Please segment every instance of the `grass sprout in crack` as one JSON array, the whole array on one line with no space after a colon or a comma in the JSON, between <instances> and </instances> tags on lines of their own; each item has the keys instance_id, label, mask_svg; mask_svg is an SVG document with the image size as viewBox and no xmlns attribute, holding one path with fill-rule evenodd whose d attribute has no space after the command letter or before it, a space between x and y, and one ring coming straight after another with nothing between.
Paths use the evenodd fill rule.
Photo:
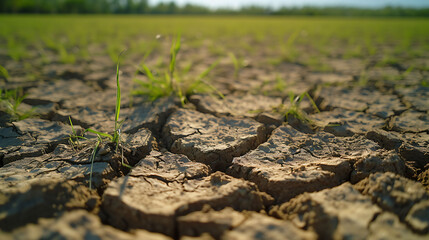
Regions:
<instances>
[{"instance_id":1,"label":"grass sprout in crack","mask_svg":"<svg viewBox=\"0 0 429 240\"><path fill-rule=\"evenodd\" d=\"M115 153L119 153L118 152L119 147L121 147L121 165L128 168L132 168L131 166L124 162L122 141L121 140L121 128L124 121L119 119L120 114L121 98L121 91L119 79L119 70L120 56L125 52L123 51L119 54L117 62L116 71L116 83L117 87L116 96L115 120L114 130L112 134L102 132L89 128L85 130L85 134L87 132L97 135L97 140L93 149L92 153L90 157L91 165L89 186L91 190L92 184L92 174L94 161L100 148L100 146L103 142L103 138L107 139L115 145ZM73 128L72 123L70 119L70 124L72 127L72 134L69 138L72 140L72 144L79 144L78 138L82 138L76 135L76 133Z\"/></svg>"},{"instance_id":2,"label":"grass sprout in crack","mask_svg":"<svg viewBox=\"0 0 429 240\"><path fill-rule=\"evenodd\" d=\"M76 130L75 129L70 116L69 117L69 121L72 132L69 135L68 141L72 148L76 150L81 148L82 146L80 141L79 140L79 139L83 140L87 140L88 139L83 136L78 134Z\"/></svg>"},{"instance_id":3,"label":"grass sprout in crack","mask_svg":"<svg viewBox=\"0 0 429 240\"><path fill-rule=\"evenodd\" d=\"M286 121L289 121L290 118L293 117L303 122L303 123L313 125L313 121L309 118L308 114L304 111L300 105L304 98L306 97L310 102L312 106L314 111L317 113L321 112L320 111L312 97L306 92L296 96L294 93L289 93L289 106L282 104L274 109L275 111L285 115Z\"/></svg>"},{"instance_id":4,"label":"grass sprout in crack","mask_svg":"<svg viewBox=\"0 0 429 240\"><path fill-rule=\"evenodd\" d=\"M135 95L143 95L148 96L150 101L153 101L161 97L174 95L180 99L182 106L187 102L189 96L198 93L205 93L217 95L223 98L223 94L206 79L211 70L218 65L219 61L217 61L212 64L200 74L196 77L192 77L189 71L192 66L186 68L181 71L177 71L176 65L176 59L181 47L181 36L179 35L173 40L170 52L170 61L167 69L163 71L157 71L161 74L155 74L143 62L140 71L146 75L148 81L136 80L134 81L141 87L131 93Z\"/></svg>"},{"instance_id":5,"label":"grass sprout in crack","mask_svg":"<svg viewBox=\"0 0 429 240\"><path fill-rule=\"evenodd\" d=\"M27 118L33 117L38 115L35 112L35 108L28 109L24 109L20 107L22 102L26 97L27 96L23 93L22 89L18 89L6 90L0 89L0 112L2 111L9 115L10 115L9 120L12 121L18 121L23 120Z\"/></svg>"}]
</instances>

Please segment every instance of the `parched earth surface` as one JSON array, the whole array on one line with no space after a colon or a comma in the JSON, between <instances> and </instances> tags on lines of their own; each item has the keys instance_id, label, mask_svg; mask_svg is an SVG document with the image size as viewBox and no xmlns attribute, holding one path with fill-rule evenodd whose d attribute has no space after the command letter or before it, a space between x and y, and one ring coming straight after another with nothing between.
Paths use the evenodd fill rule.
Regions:
<instances>
[{"instance_id":1,"label":"parched earth surface","mask_svg":"<svg viewBox=\"0 0 429 240\"><path fill-rule=\"evenodd\" d=\"M19 121L10 121L10 116L0 111L0 239L307 239L429 239L429 88L420 83L428 79L429 71L413 70L405 74L406 66L378 66L358 60L330 59L332 72L315 72L301 64L281 63L276 71L283 72L287 87L280 90L268 67L250 65L242 69L238 77L234 78L232 64L222 60L211 76L212 83L225 95L224 100L208 95L192 95L184 108L174 97L165 97L150 103L140 96L130 97L128 92L135 87L132 82L135 70L127 61L121 66L122 104L120 119L124 120L121 130L121 143L118 148L105 139L94 154L96 137L83 130L87 128L113 133L116 98L115 68L108 59L96 58L72 65L51 63L40 70L40 81L26 81L19 74L21 65L7 64L11 77L0 82L5 88L22 87L27 95L20 107L24 109L34 108L38 116ZM296 106L289 99L289 92L296 94L309 92L320 110L316 111L306 97L297 108L305 114L308 121L290 115L286 118L284 109ZM87 137L71 145L70 138L72 132L68 116L74 124L74 131ZM360 75L364 68L368 81L362 86ZM192 58L194 53L185 49L183 55ZM95 155L93 165L89 159Z\"/></svg>"}]
</instances>

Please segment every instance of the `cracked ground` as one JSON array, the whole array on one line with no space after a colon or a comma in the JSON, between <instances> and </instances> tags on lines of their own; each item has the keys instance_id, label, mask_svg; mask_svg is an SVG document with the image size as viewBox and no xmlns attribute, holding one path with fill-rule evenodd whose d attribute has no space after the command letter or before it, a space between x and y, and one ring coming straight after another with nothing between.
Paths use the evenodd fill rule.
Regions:
<instances>
[{"instance_id":1,"label":"cracked ground","mask_svg":"<svg viewBox=\"0 0 429 240\"><path fill-rule=\"evenodd\" d=\"M220 64L210 73L210 81L225 97L197 94L190 96L184 107L176 97L163 97L151 102L143 96L132 96L128 93L136 87L132 78L147 79L145 75L135 69L135 60L142 56L131 52L120 66L120 79L123 97L120 117L122 121L120 150L116 152L114 144L104 141L100 144L92 165L90 160L97 138L83 131L88 128L111 133L114 126L116 96L115 65L103 52L103 46L93 46L89 51L91 58L71 64L58 62L56 54L48 51L46 57L51 59L51 64L39 64L38 51L30 52L28 62L33 63L36 80L28 81L22 71L24 62L11 60L5 48L0 50L0 59L11 76L0 80L0 87L7 89L19 87L26 93L21 109L35 109L37 116L15 122L6 112L0 111L0 239L41 239L59 237L66 239L79 239L89 236L104 239L427 239L429 234L429 88L423 83L428 81L429 52L422 52L422 57L408 60L398 64L376 64L383 56L373 55L366 58L343 58L334 54L323 61L331 70L322 72L303 62L287 61L272 65L259 61L269 54L262 50L245 56L247 61L236 76L229 56L220 57L207 50L207 42L191 45L184 40L179 60L195 59L197 72L218 59ZM320 112L314 108L309 98L304 97L298 107L310 120L304 120L279 110L280 104L285 110L293 107L294 102L289 100L292 92L295 96L308 92ZM68 138L72 132L69 116L76 132L87 137L72 145ZM165 48L157 51L158 55L166 55L171 39L166 36L157 40ZM147 62L154 64L159 56L149 55ZM285 81L285 88L279 87L278 76ZM247 43L258 44L257 40L247 37Z\"/></svg>"}]
</instances>

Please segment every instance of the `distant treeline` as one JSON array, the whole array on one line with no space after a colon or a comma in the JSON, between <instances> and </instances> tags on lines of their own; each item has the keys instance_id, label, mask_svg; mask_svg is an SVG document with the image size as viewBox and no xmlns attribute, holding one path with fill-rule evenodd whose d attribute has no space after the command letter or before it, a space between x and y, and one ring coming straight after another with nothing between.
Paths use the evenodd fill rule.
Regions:
<instances>
[{"instance_id":1,"label":"distant treeline","mask_svg":"<svg viewBox=\"0 0 429 240\"><path fill-rule=\"evenodd\" d=\"M429 17L429 8L417 9L413 8L391 7L386 7L378 9L370 9L346 7L309 7L273 9L259 6L247 6L236 10L227 8L213 9L198 5L192 4L188 4L180 6L173 2L161 3L154 5L150 5L148 0L0 0L0 13L25 13L48 14L78 14L76 13L85 14L200 14L223 15L279 15L302 16L367 16L390 17Z\"/></svg>"}]
</instances>

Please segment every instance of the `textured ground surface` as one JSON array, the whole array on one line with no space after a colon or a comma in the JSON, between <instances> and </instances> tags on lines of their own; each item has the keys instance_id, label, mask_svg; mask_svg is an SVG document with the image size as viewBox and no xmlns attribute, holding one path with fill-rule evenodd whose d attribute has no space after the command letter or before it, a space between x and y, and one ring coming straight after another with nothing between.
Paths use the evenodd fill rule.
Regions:
<instances>
[{"instance_id":1,"label":"textured ground surface","mask_svg":"<svg viewBox=\"0 0 429 240\"><path fill-rule=\"evenodd\" d=\"M305 65L283 62L275 68L286 78L288 88L279 90L275 78L270 73L273 68L255 64L242 68L238 78L234 78L232 64L222 60L212 76L212 83L227 96L223 100L207 95L193 95L184 108L173 98L161 98L154 102L144 102L141 97L131 98L127 93L133 88L132 79L135 71L130 64L124 62L120 76L123 94L121 116L123 120L120 151L106 141L102 143L92 166L90 160L96 139L87 132L88 140L81 140L79 146L72 146L67 140L72 131L67 119L70 115L77 133L89 128L112 133L114 125L114 113L116 90L113 67L109 60L101 57L72 65L53 63L42 67L40 82L28 82L19 77L20 66L0 53L0 58L6 61L11 77L8 81L1 79L5 86L21 86L28 95L21 108L36 107L39 116L12 123L6 113L0 112L0 239L80 238L123 239L412 239L428 239L429 232L429 88L420 84L429 74L427 70L413 70L404 77L405 66L379 66L357 59L332 58L325 61L332 69L330 73L313 71ZM291 107L288 91L296 94L308 91L320 109L317 113L305 97L299 108L307 113L310 123L289 116L288 123L279 106ZM182 58L204 55L185 48ZM360 84L362 69L366 69L367 84ZM131 165L132 169L122 166L121 161Z\"/></svg>"}]
</instances>

